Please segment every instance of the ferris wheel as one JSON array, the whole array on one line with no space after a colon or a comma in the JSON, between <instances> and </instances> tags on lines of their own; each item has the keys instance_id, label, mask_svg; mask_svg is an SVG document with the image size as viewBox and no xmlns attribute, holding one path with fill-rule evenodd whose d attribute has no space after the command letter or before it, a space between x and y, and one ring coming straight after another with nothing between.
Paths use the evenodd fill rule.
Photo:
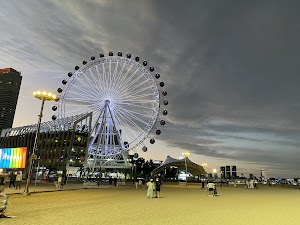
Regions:
<instances>
[{"instance_id":1,"label":"ferris wheel","mask_svg":"<svg viewBox=\"0 0 300 225\"><path fill-rule=\"evenodd\" d=\"M60 94L58 106L51 108L55 111L58 110L58 118L64 118L83 113L92 113L91 139L89 140L88 155L89 159L107 159L124 157L123 153L131 150L135 150L139 145L144 152L148 151L146 139L150 139L150 144L154 144L155 140L153 135L161 135L161 126L165 126L165 121L163 117L167 115L169 111L160 108L161 105L168 106L168 100L161 98L167 96L167 91L162 89L165 85L160 79L160 74L154 72L154 67L147 67L149 62L145 61L140 62L139 56L133 57L129 53L124 56L120 51L115 57L111 51L106 57L101 53L99 58L92 56L90 62L84 61L81 67L75 65L75 72L68 72L68 78L62 81L63 86L57 90ZM52 119L56 120L55 114Z\"/></svg>"}]
</instances>

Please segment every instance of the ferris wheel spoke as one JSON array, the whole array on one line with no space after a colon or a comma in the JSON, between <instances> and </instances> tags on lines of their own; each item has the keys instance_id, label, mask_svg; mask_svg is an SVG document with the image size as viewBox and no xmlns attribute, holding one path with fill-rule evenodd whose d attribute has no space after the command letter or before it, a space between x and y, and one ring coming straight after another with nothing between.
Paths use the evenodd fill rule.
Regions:
<instances>
[{"instance_id":1,"label":"ferris wheel spoke","mask_svg":"<svg viewBox=\"0 0 300 225\"><path fill-rule=\"evenodd\" d=\"M73 101L86 102L91 103L92 100L96 101L95 99L91 99L90 97L81 96L77 97L77 95L70 95L65 98L65 99L69 101Z\"/></svg>"},{"instance_id":2,"label":"ferris wheel spoke","mask_svg":"<svg viewBox=\"0 0 300 225\"><path fill-rule=\"evenodd\" d=\"M126 82L129 78L130 80L132 76L133 77L138 70L137 68L130 76L129 74L129 76L126 80L126 78L128 74L131 70L132 68L132 64L128 69L124 75L124 77L123 75L119 81L118 80L118 85L116 87L116 91L120 92L119 91L119 89L122 88L123 83Z\"/></svg>"},{"instance_id":3,"label":"ferris wheel spoke","mask_svg":"<svg viewBox=\"0 0 300 225\"><path fill-rule=\"evenodd\" d=\"M123 113L124 119L125 120L126 120L131 123L134 127L138 128L141 132L144 132L144 129L143 129L137 124L132 120L130 119L131 118L125 115L127 113L122 112L120 113Z\"/></svg>"},{"instance_id":4,"label":"ferris wheel spoke","mask_svg":"<svg viewBox=\"0 0 300 225\"><path fill-rule=\"evenodd\" d=\"M123 88L122 87L121 93L125 92L129 93L135 90L139 90L138 88L148 82L147 80L144 81L139 83L135 85L131 84L132 85L128 87L131 87L127 89ZM151 86L147 85L148 88L152 88Z\"/></svg>"},{"instance_id":5,"label":"ferris wheel spoke","mask_svg":"<svg viewBox=\"0 0 300 225\"><path fill-rule=\"evenodd\" d=\"M108 82L106 70L104 63L102 65L102 71L103 69L102 73L103 71L104 85L103 83L104 88L106 91L104 92L107 92L108 86Z\"/></svg>"},{"instance_id":6,"label":"ferris wheel spoke","mask_svg":"<svg viewBox=\"0 0 300 225\"><path fill-rule=\"evenodd\" d=\"M82 77L82 79L79 79L79 82L85 87L92 92L97 95L97 93L95 89L96 87L91 81L89 77L90 76L88 76L81 71L80 71L77 73L82 75L78 77ZM91 88L92 87L94 88Z\"/></svg>"},{"instance_id":7,"label":"ferris wheel spoke","mask_svg":"<svg viewBox=\"0 0 300 225\"><path fill-rule=\"evenodd\" d=\"M102 85L100 84L104 84L104 82L102 78L101 73L99 70L98 65L95 66L97 74L99 81L99 85L101 86L102 92L103 93L105 89L106 88Z\"/></svg>"},{"instance_id":8,"label":"ferris wheel spoke","mask_svg":"<svg viewBox=\"0 0 300 225\"><path fill-rule=\"evenodd\" d=\"M116 114L115 116L117 121L116 121L121 127L122 133L120 134L123 135L125 138L126 139L122 138L122 140L125 140L129 142L131 141L130 137L128 136L126 131L124 131L125 129L125 127L127 127L121 119L122 118L119 118ZM123 127L124 129L123 131L122 129Z\"/></svg>"},{"instance_id":9,"label":"ferris wheel spoke","mask_svg":"<svg viewBox=\"0 0 300 225\"><path fill-rule=\"evenodd\" d=\"M123 84L121 88L118 90L121 92L125 91L123 90L128 90L129 87L136 87L136 85L134 85L136 82L142 78L142 76L139 76L133 80L129 83L128 84L129 80L128 82ZM139 86L145 83L146 82L148 81L146 80L142 82L140 82L138 86Z\"/></svg>"},{"instance_id":10,"label":"ferris wheel spoke","mask_svg":"<svg viewBox=\"0 0 300 225\"><path fill-rule=\"evenodd\" d=\"M139 105L131 103L127 103L123 102L119 104L123 106L124 105L132 106L145 109L151 109L152 111L153 107L148 107L143 105Z\"/></svg>"},{"instance_id":11,"label":"ferris wheel spoke","mask_svg":"<svg viewBox=\"0 0 300 225\"><path fill-rule=\"evenodd\" d=\"M153 93L149 93L147 94L139 95L134 97L133 95L125 95L124 97L124 101L125 99L128 100L134 100L139 99L150 96L153 96Z\"/></svg>"},{"instance_id":12,"label":"ferris wheel spoke","mask_svg":"<svg viewBox=\"0 0 300 225\"><path fill-rule=\"evenodd\" d=\"M85 83L80 80L79 81L86 89L83 89L85 88L79 86L75 84L73 84L73 88L74 87L80 90L84 93L88 92L86 90L90 90L89 93L90 94L95 97L97 97L97 93L94 92L94 90L91 90L89 89L92 89L90 87L85 84Z\"/></svg>"},{"instance_id":13,"label":"ferris wheel spoke","mask_svg":"<svg viewBox=\"0 0 300 225\"><path fill-rule=\"evenodd\" d=\"M143 95L139 95L137 94L142 93L151 88L152 87L147 86L147 87L139 89L135 90L137 91L131 92L133 91L129 92L128 90L127 94L126 92L127 96L139 96L139 97ZM151 91L151 95L154 95L152 93Z\"/></svg>"},{"instance_id":14,"label":"ferris wheel spoke","mask_svg":"<svg viewBox=\"0 0 300 225\"><path fill-rule=\"evenodd\" d=\"M125 99L121 101L123 102L127 102L142 103L154 103L154 100L142 100L144 99L138 100L132 100L129 98L130 99Z\"/></svg>"},{"instance_id":15,"label":"ferris wheel spoke","mask_svg":"<svg viewBox=\"0 0 300 225\"><path fill-rule=\"evenodd\" d=\"M109 63L108 79L108 90L110 90L111 80L112 76L111 71L111 60Z\"/></svg>"},{"instance_id":16,"label":"ferris wheel spoke","mask_svg":"<svg viewBox=\"0 0 300 225\"><path fill-rule=\"evenodd\" d=\"M116 78L113 84L112 89L115 90L116 89L116 85L118 82L120 77L121 79L122 75L122 74L126 64L124 62L123 65Z\"/></svg>"},{"instance_id":17,"label":"ferris wheel spoke","mask_svg":"<svg viewBox=\"0 0 300 225\"><path fill-rule=\"evenodd\" d=\"M112 88L115 81L116 76L117 74L119 63L120 62L117 62L114 68L114 70L110 84L110 86L109 90L114 90Z\"/></svg>"},{"instance_id":18,"label":"ferris wheel spoke","mask_svg":"<svg viewBox=\"0 0 300 225\"><path fill-rule=\"evenodd\" d=\"M93 92L97 93L97 89L98 89L96 85L94 85L96 84L92 82L89 76L86 75L82 72L78 72L82 74L82 75L88 83L88 86L90 90L93 90Z\"/></svg>"},{"instance_id":19,"label":"ferris wheel spoke","mask_svg":"<svg viewBox=\"0 0 300 225\"><path fill-rule=\"evenodd\" d=\"M65 97L66 98L72 98L73 96L75 97L79 96L79 97L84 99L92 101L90 100L92 100L96 101L98 97L92 95L91 97L91 95L87 95L85 90L84 90L85 92L83 93L71 91L70 90L68 94L70 94ZM72 94L71 96L69 95ZM99 97L101 97L100 95Z\"/></svg>"},{"instance_id":20,"label":"ferris wheel spoke","mask_svg":"<svg viewBox=\"0 0 300 225\"><path fill-rule=\"evenodd\" d=\"M119 112L125 114L129 117L131 117L140 122L146 125L147 125L149 124L133 114L137 114L143 117L145 117L145 114L143 114L129 110L126 109L122 107L118 107L121 109Z\"/></svg>"},{"instance_id":21,"label":"ferris wheel spoke","mask_svg":"<svg viewBox=\"0 0 300 225\"><path fill-rule=\"evenodd\" d=\"M103 91L102 86L100 84L98 79L96 79L96 77L92 71L93 70L89 69L89 72L93 80L97 87L97 89L99 92L100 93Z\"/></svg>"},{"instance_id":22,"label":"ferris wheel spoke","mask_svg":"<svg viewBox=\"0 0 300 225\"><path fill-rule=\"evenodd\" d=\"M125 132L125 137L126 135L128 139L127 141L132 143L133 142L134 142L137 136L136 132L134 132L130 125L127 123L125 117L120 114L116 113L118 114L117 118L119 119L120 123L124 124L123 125L123 127L127 127L125 128L132 133L134 138L133 139L127 136Z\"/></svg>"},{"instance_id":23,"label":"ferris wheel spoke","mask_svg":"<svg viewBox=\"0 0 300 225\"><path fill-rule=\"evenodd\" d=\"M82 104L83 103L79 104L78 103L76 104L75 102L69 101L68 107L82 107L80 106L85 107L95 107L93 108L98 109L99 107L98 103L96 102L97 103Z\"/></svg>"},{"instance_id":24,"label":"ferris wheel spoke","mask_svg":"<svg viewBox=\"0 0 300 225\"><path fill-rule=\"evenodd\" d=\"M122 88L123 90L125 86L126 88L127 83L134 77L139 70L137 68L127 79L123 79L123 80L124 81L120 82L119 87L120 88L116 90L120 92L121 92ZM138 76L139 79L141 76Z\"/></svg>"}]
</instances>

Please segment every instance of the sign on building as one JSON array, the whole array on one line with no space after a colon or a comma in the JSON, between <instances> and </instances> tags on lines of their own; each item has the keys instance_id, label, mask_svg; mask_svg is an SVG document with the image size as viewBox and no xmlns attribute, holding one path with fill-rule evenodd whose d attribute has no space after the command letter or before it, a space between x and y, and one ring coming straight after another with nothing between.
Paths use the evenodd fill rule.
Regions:
<instances>
[{"instance_id":1,"label":"sign on building","mask_svg":"<svg viewBox=\"0 0 300 225\"><path fill-rule=\"evenodd\" d=\"M18 148L0 148L0 168L25 168L26 164L26 161L27 147L20 147Z\"/></svg>"}]
</instances>

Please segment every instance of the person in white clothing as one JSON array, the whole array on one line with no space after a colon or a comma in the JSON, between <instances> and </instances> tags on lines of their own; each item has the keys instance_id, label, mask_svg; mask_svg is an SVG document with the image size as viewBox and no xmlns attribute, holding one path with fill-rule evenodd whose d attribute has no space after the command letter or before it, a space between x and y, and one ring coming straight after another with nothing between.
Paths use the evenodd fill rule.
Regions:
<instances>
[{"instance_id":1,"label":"person in white clothing","mask_svg":"<svg viewBox=\"0 0 300 225\"><path fill-rule=\"evenodd\" d=\"M149 198L153 198L154 196L155 187L154 180L151 178L149 182L147 182L147 188L148 186L147 193L147 197Z\"/></svg>"},{"instance_id":2,"label":"person in white clothing","mask_svg":"<svg viewBox=\"0 0 300 225\"><path fill-rule=\"evenodd\" d=\"M21 186L22 176L19 171L18 173L17 171L16 180L16 189L19 189L17 188L21 189Z\"/></svg>"},{"instance_id":3,"label":"person in white clothing","mask_svg":"<svg viewBox=\"0 0 300 225\"><path fill-rule=\"evenodd\" d=\"M214 196L214 194L215 184L211 182L208 182L207 187L207 188L209 192L209 196Z\"/></svg>"},{"instance_id":4,"label":"person in white clothing","mask_svg":"<svg viewBox=\"0 0 300 225\"><path fill-rule=\"evenodd\" d=\"M58 178L58 189L61 189L62 180L62 176L60 175Z\"/></svg>"}]
</instances>

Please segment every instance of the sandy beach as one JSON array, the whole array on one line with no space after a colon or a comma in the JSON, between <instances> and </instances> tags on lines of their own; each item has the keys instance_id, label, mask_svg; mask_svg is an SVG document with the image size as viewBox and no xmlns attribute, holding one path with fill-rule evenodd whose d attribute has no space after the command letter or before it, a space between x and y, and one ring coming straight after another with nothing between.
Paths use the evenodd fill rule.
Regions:
<instances>
[{"instance_id":1,"label":"sandy beach","mask_svg":"<svg viewBox=\"0 0 300 225\"><path fill-rule=\"evenodd\" d=\"M258 190L252 189L245 189L241 187L225 187L217 189L220 195L215 197L209 197L207 192L200 189L198 185L191 185L187 187L173 184L162 186L161 198L146 199L146 189L122 188L106 188L73 190L39 193L35 193L30 196L23 196L19 194L14 194L10 196L7 214L16 216L16 218L6 219L0 219L0 224L10 225L11 224L21 224L26 225L43 224L47 225L56 224L79 224L120 224L124 225L128 224L188 224L233 225L252 224L256 225L265 224L279 225L288 224L299 224L300 218L299 211L300 207L299 205L300 189L262 186Z\"/></svg>"}]
</instances>

